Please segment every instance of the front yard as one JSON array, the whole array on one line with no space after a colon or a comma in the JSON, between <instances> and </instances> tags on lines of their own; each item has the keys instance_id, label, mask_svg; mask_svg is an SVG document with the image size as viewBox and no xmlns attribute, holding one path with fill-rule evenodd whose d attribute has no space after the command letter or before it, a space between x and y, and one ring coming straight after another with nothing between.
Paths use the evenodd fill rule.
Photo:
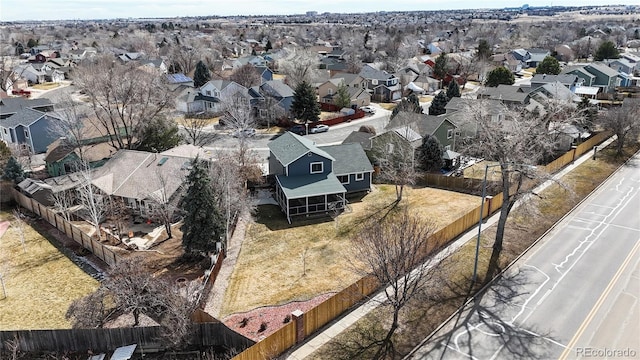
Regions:
<instances>
[{"instance_id":1,"label":"front yard","mask_svg":"<svg viewBox=\"0 0 640 360\"><path fill-rule=\"evenodd\" d=\"M0 212L0 225L9 226L0 237L0 273L3 277L6 294L5 298L0 285L0 330L71 328L70 324L65 318L65 314L72 301L93 292L98 287L99 283L72 262L25 221L24 227L25 245L24 250L20 240L20 233L11 212Z\"/></svg>"},{"instance_id":2,"label":"front yard","mask_svg":"<svg viewBox=\"0 0 640 360\"><path fill-rule=\"evenodd\" d=\"M388 185L376 185L375 190L358 202L353 202L350 206L352 210L339 216L337 222L330 219L299 219L288 225L285 217L276 205L264 205L259 207L255 222L248 226L245 239L224 298L224 304L220 314L221 318L234 313L247 311L261 306L278 305L296 300L307 300L324 293L337 291L352 284L359 278L349 267L354 260L349 254L349 238L361 223L376 210L384 211L395 199L395 188ZM404 202L412 212L433 219L439 227L446 225L479 205L479 197L430 188L405 189Z\"/></svg>"}]
</instances>

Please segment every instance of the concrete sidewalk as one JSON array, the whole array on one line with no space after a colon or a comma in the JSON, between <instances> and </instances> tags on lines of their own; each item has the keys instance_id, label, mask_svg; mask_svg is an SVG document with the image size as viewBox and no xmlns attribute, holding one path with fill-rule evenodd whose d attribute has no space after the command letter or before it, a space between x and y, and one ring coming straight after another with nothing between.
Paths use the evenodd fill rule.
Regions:
<instances>
[{"instance_id":1,"label":"concrete sidewalk","mask_svg":"<svg viewBox=\"0 0 640 360\"><path fill-rule=\"evenodd\" d=\"M289 354L285 359L292 360L301 360L307 357L378 306L383 302L385 298L384 291L381 291L372 298L360 306L350 311L347 315L343 315L339 320L335 321L328 327L324 330L313 335L304 343L294 347L294 351ZM476 240L478 233L478 227L475 226L462 235L455 241L435 255L431 261L430 268L434 266L457 250L469 241ZM566 166L552 177L555 179L559 179L593 156L593 150L584 154L572 163ZM486 229L497 222L499 218L499 212L487 219L483 224L482 229ZM534 189L536 193L540 192L552 184L554 180L549 180ZM597 149L601 149L607 146L615 140L615 136L598 145Z\"/></svg>"}]
</instances>

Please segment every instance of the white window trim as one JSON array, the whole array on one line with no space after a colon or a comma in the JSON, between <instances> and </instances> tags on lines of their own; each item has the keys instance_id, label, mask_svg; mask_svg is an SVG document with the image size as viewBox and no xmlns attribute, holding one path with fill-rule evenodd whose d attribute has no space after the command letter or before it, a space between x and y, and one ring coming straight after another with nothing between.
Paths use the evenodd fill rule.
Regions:
<instances>
[{"instance_id":1,"label":"white window trim","mask_svg":"<svg viewBox=\"0 0 640 360\"><path fill-rule=\"evenodd\" d=\"M363 181L365 177L364 178L364 173L356 173L355 176L355 181Z\"/></svg>"},{"instance_id":2,"label":"white window trim","mask_svg":"<svg viewBox=\"0 0 640 360\"><path fill-rule=\"evenodd\" d=\"M322 162L314 162L310 163L310 174L318 174L323 173L323 169L324 163ZM313 166L319 164L320 166L320 171L313 171Z\"/></svg>"},{"instance_id":3,"label":"white window trim","mask_svg":"<svg viewBox=\"0 0 640 360\"><path fill-rule=\"evenodd\" d=\"M447 139L449 139L453 138L454 130L452 129L448 129L447 132Z\"/></svg>"},{"instance_id":4,"label":"white window trim","mask_svg":"<svg viewBox=\"0 0 640 360\"><path fill-rule=\"evenodd\" d=\"M347 180L346 182L342 182L341 180L341 184L349 184L350 182L350 175L348 174L346 175L339 175L342 176L346 176Z\"/></svg>"},{"instance_id":5,"label":"white window trim","mask_svg":"<svg viewBox=\"0 0 640 360\"><path fill-rule=\"evenodd\" d=\"M27 138L31 137L29 136L29 132L27 128L24 129L24 134L25 138L29 139Z\"/></svg>"}]
</instances>

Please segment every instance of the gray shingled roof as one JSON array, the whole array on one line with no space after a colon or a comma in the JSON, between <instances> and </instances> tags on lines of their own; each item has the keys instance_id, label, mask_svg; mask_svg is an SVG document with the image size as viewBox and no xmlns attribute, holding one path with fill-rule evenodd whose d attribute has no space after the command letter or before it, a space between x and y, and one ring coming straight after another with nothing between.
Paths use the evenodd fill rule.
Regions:
<instances>
[{"instance_id":1,"label":"gray shingled roof","mask_svg":"<svg viewBox=\"0 0 640 360\"><path fill-rule=\"evenodd\" d=\"M346 137L341 144L359 143L364 150L370 150L372 145L371 144L371 139L374 135L366 132L354 131Z\"/></svg>"},{"instance_id":2,"label":"gray shingled roof","mask_svg":"<svg viewBox=\"0 0 640 360\"><path fill-rule=\"evenodd\" d=\"M268 144L270 151L283 166L287 166L302 156L309 152L312 152L318 155L326 158L335 161L333 157L323 150L317 147L314 142L300 136L287 131L276 139L272 141Z\"/></svg>"},{"instance_id":3,"label":"gray shingled roof","mask_svg":"<svg viewBox=\"0 0 640 360\"><path fill-rule=\"evenodd\" d=\"M526 92L518 91L521 89L517 86L505 85L500 85L497 87L487 87L483 88L478 91L478 97L487 97L494 100L501 100L511 102L515 102L524 103L528 95Z\"/></svg>"},{"instance_id":4,"label":"gray shingled roof","mask_svg":"<svg viewBox=\"0 0 640 360\"><path fill-rule=\"evenodd\" d=\"M341 193L346 193L346 190L334 174L330 173L328 174L322 174L299 176L286 176L278 175L276 178L280 185L285 195L288 199L302 198L312 196Z\"/></svg>"},{"instance_id":5,"label":"gray shingled roof","mask_svg":"<svg viewBox=\"0 0 640 360\"><path fill-rule=\"evenodd\" d=\"M324 150L336 159L333 163L333 172L336 176L354 173L371 172L373 168L367 156L362 147L359 143L350 143L346 144L324 146L320 148Z\"/></svg>"},{"instance_id":6,"label":"gray shingled roof","mask_svg":"<svg viewBox=\"0 0 640 360\"><path fill-rule=\"evenodd\" d=\"M272 80L264 83L262 86L266 86L268 87L279 96L283 98L292 97L294 96L294 90L283 82L279 80Z\"/></svg>"},{"instance_id":7,"label":"gray shingled roof","mask_svg":"<svg viewBox=\"0 0 640 360\"><path fill-rule=\"evenodd\" d=\"M7 128L14 128L20 125L27 127L39 119L46 115L46 113L29 108L25 108L20 110L6 119L0 120L0 126Z\"/></svg>"},{"instance_id":8,"label":"gray shingled roof","mask_svg":"<svg viewBox=\"0 0 640 360\"><path fill-rule=\"evenodd\" d=\"M181 157L129 150L120 150L108 161L101 167L94 170L92 176L92 184L107 194L129 198L142 199L148 198L151 194L162 190L161 176L166 182L164 186L167 197L171 197L179 188L188 172L188 165L190 159ZM167 160L161 161L164 157Z\"/></svg>"},{"instance_id":9,"label":"gray shingled roof","mask_svg":"<svg viewBox=\"0 0 640 360\"><path fill-rule=\"evenodd\" d=\"M573 74L561 74L557 75L547 74L536 74L531 78L531 83L552 83L559 82L566 86L570 86L574 84L578 81L578 76Z\"/></svg>"},{"instance_id":10,"label":"gray shingled roof","mask_svg":"<svg viewBox=\"0 0 640 360\"><path fill-rule=\"evenodd\" d=\"M0 115L4 115L13 114L24 108L34 108L51 107L54 105L49 99L45 98L31 99L27 99L20 97L14 98L6 98L0 99Z\"/></svg>"},{"instance_id":11,"label":"gray shingled roof","mask_svg":"<svg viewBox=\"0 0 640 360\"><path fill-rule=\"evenodd\" d=\"M591 71L591 69L594 69L604 74L609 77L614 77L618 75L617 71L612 69L605 65L598 63L594 63L587 65L585 68L586 71Z\"/></svg>"},{"instance_id":12,"label":"gray shingled roof","mask_svg":"<svg viewBox=\"0 0 640 360\"><path fill-rule=\"evenodd\" d=\"M360 72L359 75L365 78L365 79L369 79L386 80L395 77L394 75L381 70L378 70L370 66L364 66Z\"/></svg>"}]
</instances>

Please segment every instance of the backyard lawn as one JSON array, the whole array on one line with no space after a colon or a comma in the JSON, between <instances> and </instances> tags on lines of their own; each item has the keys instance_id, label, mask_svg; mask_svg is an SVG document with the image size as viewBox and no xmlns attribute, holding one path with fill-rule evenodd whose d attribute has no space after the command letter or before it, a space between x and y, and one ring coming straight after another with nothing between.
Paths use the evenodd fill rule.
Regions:
<instances>
[{"instance_id":1,"label":"backyard lawn","mask_svg":"<svg viewBox=\"0 0 640 360\"><path fill-rule=\"evenodd\" d=\"M0 330L70 328L70 324L64 316L71 302L92 292L99 286L98 282L84 272L61 253L46 239L26 223L24 224L25 248L21 244L20 233L11 212L0 212L0 233L0 273L3 277L6 291L6 298L0 285ZM7 227L7 220L12 223L3 235L1 230Z\"/></svg>"},{"instance_id":2,"label":"backyard lawn","mask_svg":"<svg viewBox=\"0 0 640 360\"><path fill-rule=\"evenodd\" d=\"M350 263L354 262L349 253L349 238L357 227L374 211L384 211L395 201L395 188L388 185L376 185L374 190L360 201L351 203L351 211L339 216L337 222L330 218L310 220L296 220L290 225L278 207L274 205L259 206L255 222L248 226L244 242L226 292L221 317L267 305L278 305L295 300L308 300L320 294L341 290L360 278L351 270ZM430 215L438 227L442 227L465 214L479 205L479 197L430 188L405 189L403 204L407 205L412 213L426 217Z\"/></svg>"}]
</instances>

